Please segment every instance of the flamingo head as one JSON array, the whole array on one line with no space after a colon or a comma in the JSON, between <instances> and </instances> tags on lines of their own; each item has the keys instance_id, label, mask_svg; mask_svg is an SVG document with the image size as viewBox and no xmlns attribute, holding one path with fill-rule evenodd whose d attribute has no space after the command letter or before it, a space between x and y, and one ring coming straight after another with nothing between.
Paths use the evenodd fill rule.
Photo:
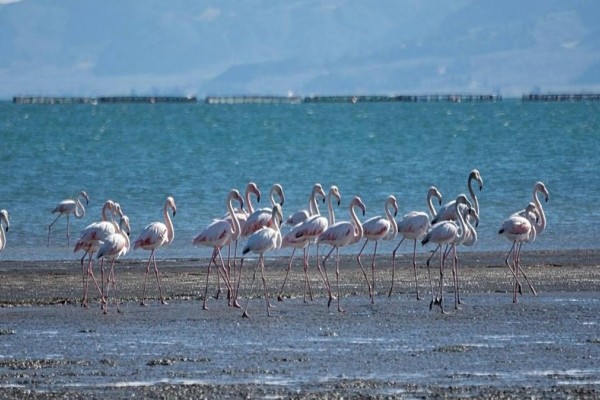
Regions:
<instances>
[{"instance_id":1,"label":"flamingo head","mask_svg":"<svg viewBox=\"0 0 600 400\"><path fill-rule=\"evenodd\" d=\"M539 192L543 194L545 199L545 202L548 202L549 197L549 193L546 187L543 182L539 181L534 186L534 192Z\"/></svg>"},{"instance_id":2,"label":"flamingo head","mask_svg":"<svg viewBox=\"0 0 600 400\"><path fill-rule=\"evenodd\" d=\"M176 215L176 206L174 198L172 196L168 196L165 202L165 205L166 207L171 209L173 217Z\"/></svg>"},{"instance_id":3,"label":"flamingo head","mask_svg":"<svg viewBox=\"0 0 600 400\"><path fill-rule=\"evenodd\" d=\"M470 174L469 177L469 184L471 180L476 180L479 184L479 190L482 190L483 186L483 180L481 176L479 171L477 169L473 169Z\"/></svg>"},{"instance_id":4,"label":"flamingo head","mask_svg":"<svg viewBox=\"0 0 600 400\"><path fill-rule=\"evenodd\" d=\"M337 186L333 185L332 185L329 191L329 196L335 197L337 200L337 205L339 206L341 202L341 195Z\"/></svg>"},{"instance_id":5,"label":"flamingo head","mask_svg":"<svg viewBox=\"0 0 600 400\"><path fill-rule=\"evenodd\" d=\"M240 204L240 209L243 209L244 203L244 201L241 195L237 189L232 189L229 194L228 197L228 201L233 200L237 200Z\"/></svg>"},{"instance_id":6,"label":"flamingo head","mask_svg":"<svg viewBox=\"0 0 600 400\"><path fill-rule=\"evenodd\" d=\"M261 193L256 184L257 183L251 182L246 186L246 193L248 194L252 193L256 196L257 200L257 202L260 202Z\"/></svg>"}]
</instances>

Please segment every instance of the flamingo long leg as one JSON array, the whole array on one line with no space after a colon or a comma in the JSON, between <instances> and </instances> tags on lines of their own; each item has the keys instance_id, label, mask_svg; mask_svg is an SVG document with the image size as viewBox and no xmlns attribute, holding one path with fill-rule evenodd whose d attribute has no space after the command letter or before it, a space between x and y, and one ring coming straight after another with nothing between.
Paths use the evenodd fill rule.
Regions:
<instances>
[{"instance_id":1,"label":"flamingo long leg","mask_svg":"<svg viewBox=\"0 0 600 400\"><path fill-rule=\"evenodd\" d=\"M357 256L357 260L363 274L368 286L369 295L371 298L372 303L373 301L373 295L372 291L371 284L369 281L368 277L360 259L362 253L368 242L368 238L363 245L360 251Z\"/></svg>"}]
</instances>

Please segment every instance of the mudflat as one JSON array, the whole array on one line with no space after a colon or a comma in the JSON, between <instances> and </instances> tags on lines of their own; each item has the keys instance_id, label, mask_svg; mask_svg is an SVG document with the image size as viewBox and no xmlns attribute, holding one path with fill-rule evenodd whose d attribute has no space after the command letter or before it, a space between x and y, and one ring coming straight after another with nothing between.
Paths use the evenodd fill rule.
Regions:
<instances>
[{"instance_id":1,"label":"mudflat","mask_svg":"<svg viewBox=\"0 0 600 400\"><path fill-rule=\"evenodd\" d=\"M534 295L524 281L518 303L513 304L511 277L502 253L461 253L459 269L460 295L464 303L455 308L451 271L445 271L445 315L434 305L430 310L431 294L427 268L417 268L421 301L417 300L410 254L398 257L394 292L388 297L391 281L391 257L377 257L373 300L369 296L365 278L354 256L344 256L340 264L340 313L335 299L329 308L326 288L312 260L308 273L314 300L307 293L300 258L295 261L280 302L277 298L288 264L288 258L266 259L265 277L271 305L268 317L260 269L250 297L250 284L258 259L245 259L238 297L243 308L248 304L250 319L242 318L242 309L228 306L225 283L217 300L216 268L212 267L208 291L208 310L202 309L208 259L157 260L167 306L160 303L152 266L147 281L147 307L140 307L146 261L126 259L116 262L117 291L110 289L107 315L101 311L98 292L91 283L89 307L81 307L82 269L78 260L38 262L0 261L1 290L0 295L0 397L5 398L292 398L525 398L597 398L600 394L600 297L600 250L527 252L522 255L524 271L538 294ZM336 297L335 260L325 266ZM435 258L430 270L436 286L440 274ZM361 259L371 279L371 258ZM100 267L95 265L94 272L100 281Z\"/></svg>"}]
</instances>

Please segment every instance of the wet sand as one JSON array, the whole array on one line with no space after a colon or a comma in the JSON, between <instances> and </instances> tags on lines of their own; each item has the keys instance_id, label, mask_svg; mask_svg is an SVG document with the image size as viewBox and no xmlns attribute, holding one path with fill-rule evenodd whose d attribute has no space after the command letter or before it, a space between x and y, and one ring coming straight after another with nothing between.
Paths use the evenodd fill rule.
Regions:
<instances>
[{"instance_id":1,"label":"wet sand","mask_svg":"<svg viewBox=\"0 0 600 400\"><path fill-rule=\"evenodd\" d=\"M600 394L600 334L598 329L600 274L600 251L588 251L548 251L523 253L522 262L539 295L533 296L525 285L519 304L512 303L510 274L501 253L465 253L460 256L461 293L467 304L455 311L449 270L446 275L446 316L436 308L430 311L427 268L419 268L420 292L424 300L417 302L409 254L399 258L394 295L388 299L391 259L383 257L377 259L375 304L371 304L363 276L354 257L343 257L341 271L343 313L328 307L323 285L314 265L309 273L315 300L303 303L304 282L299 258L295 262L288 281L285 302L273 298L282 282L288 259L267 259L266 279L274 307L267 318L260 277L256 281L250 305L250 320L241 319L241 310L227 307L225 298L213 299L216 289L214 270L209 283L209 310L201 310L207 260L159 260L158 264L168 305L160 306L152 269L148 281L149 306L138 307L143 285L144 260L124 259L117 264L118 291L124 313L118 315L112 298L107 316L102 314L96 297L85 310L79 306L83 286L79 261L51 262L0 262L0 343L5 349L0 360L0 398L307 398L531 398L598 398ZM246 302L256 259L247 259L240 294L243 306ZM139 342L155 337L154 350L136 350L130 355L124 355ZM106 336L114 333L118 351L112 353L95 349L111 345ZM231 348L234 354L212 348L221 345L223 335L232 338ZM327 263L327 271L335 289L334 263ZM60 350L50 351L43 347L63 343ZM185 331L191 327L195 330L172 336L171 329ZM363 257L363 265L370 267L370 257ZM438 269L432 268L433 277L438 277Z\"/></svg>"}]
</instances>

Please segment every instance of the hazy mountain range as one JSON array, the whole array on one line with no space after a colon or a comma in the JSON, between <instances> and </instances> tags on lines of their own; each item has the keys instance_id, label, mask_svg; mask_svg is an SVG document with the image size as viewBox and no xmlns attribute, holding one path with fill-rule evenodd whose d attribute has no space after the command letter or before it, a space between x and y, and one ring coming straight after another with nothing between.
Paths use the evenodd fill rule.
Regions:
<instances>
[{"instance_id":1,"label":"hazy mountain range","mask_svg":"<svg viewBox=\"0 0 600 400\"><path fill-rule=\"evenodd\" d=\"M230 95L235 94L407 94L451 92L472 93L497 93L507 96L518 96L525 92L600 91L600 2L595 0L564 1L552 0L442 0L369 1L333 0L246 1L154 0L0 0L0 99L16 95L71 95L82 96L144 94Z\"/></svg>"}]
</instances>

